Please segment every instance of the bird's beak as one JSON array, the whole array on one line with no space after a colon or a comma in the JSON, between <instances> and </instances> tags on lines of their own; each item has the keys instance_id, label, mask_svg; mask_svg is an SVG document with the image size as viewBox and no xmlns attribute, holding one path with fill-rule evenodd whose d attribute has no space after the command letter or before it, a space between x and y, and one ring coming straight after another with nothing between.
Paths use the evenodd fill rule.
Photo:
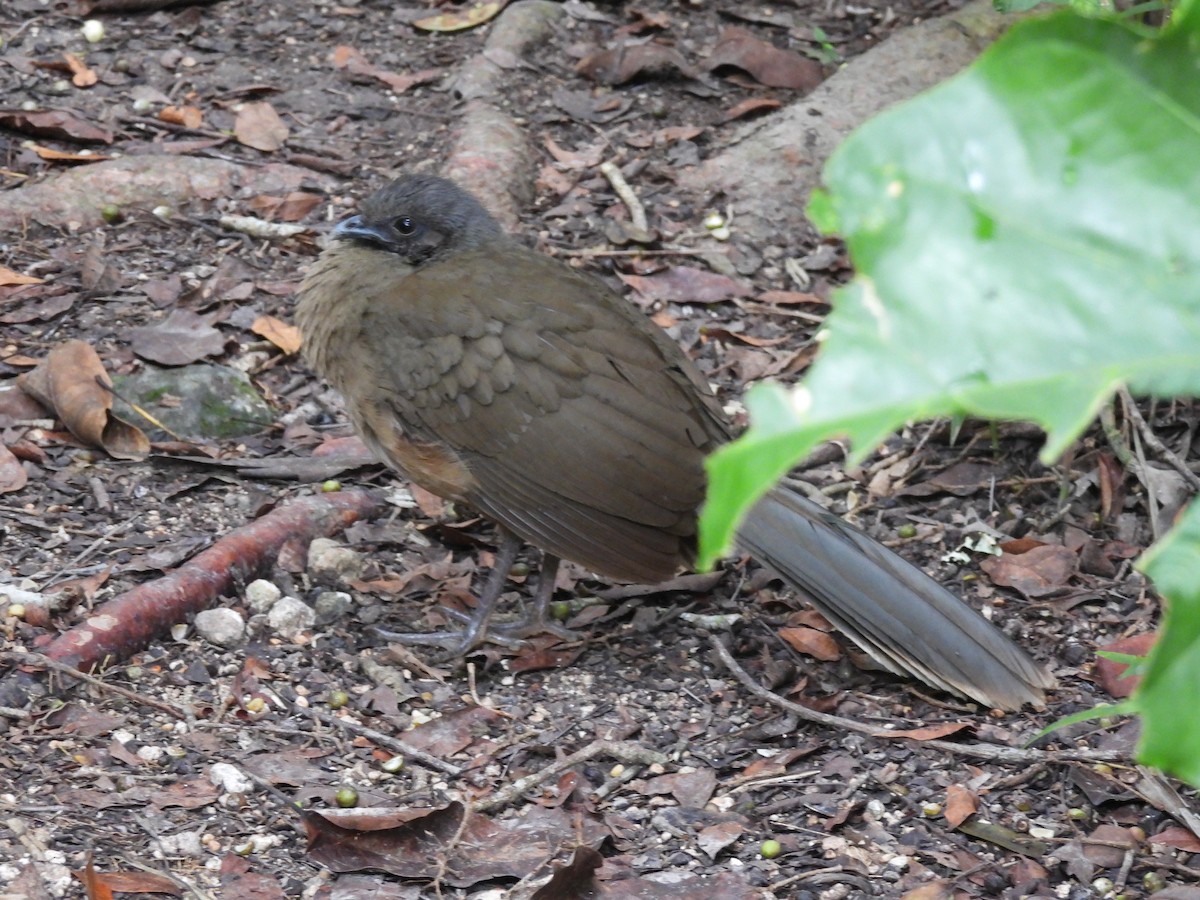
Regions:
<instances>
[{"instance_id":1,"label":"bird's beak","mask_svg":"<svg viewBox=\"0 0 1200 900\"><path fill-rule=\"evenodd\" d=\"M385 237L375 228L366 224L360 215L355 215L338 223L333 230L333 237L344 239L355 239L378 243L386 243Z\"/></svg>"}]
</instances>

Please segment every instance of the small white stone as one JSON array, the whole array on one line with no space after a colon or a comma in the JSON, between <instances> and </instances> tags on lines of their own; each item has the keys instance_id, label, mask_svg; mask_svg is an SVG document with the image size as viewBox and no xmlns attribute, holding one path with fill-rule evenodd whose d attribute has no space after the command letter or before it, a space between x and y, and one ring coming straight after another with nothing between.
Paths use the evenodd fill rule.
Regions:
<instances>
[{"instance_id":1,"label":"small white stone","mask_svg":"<svg viewBox=\"0 0 1200 900\"><path fill-rule=\"evenodd\" d=\"M253 790L255 786L254 782L237 767L227 763L215 763L209 771L209 781L226 793L248 793Z\"/></svg>"},{"instance_id":2,"label":"small white stone","mask_svg":"<svg viewBox=\"0 0 1200 900\"><path fill-rule=\"evenodd\" d=\"M84 22L80 30L85 40L89 43L95 44L101 41L105 36L105 26L100 20L90 19Z\"/></svg>"},{"instance_id":3,"label":"small white stone","mask_svg":"<svg viewBox=\"0 0 1200 900\"><path fill-rule=\"evenodd\" d=\"M315 581L326 584L336 584L359 578L365 570L365 561L359 553L329 538L317 538L311 542L308 555L308 566L309 574Z\"/></svg>"},{"instance_id":4,"label":"small white stone","mask_svg":"<svg viewBox=\"0 0 1200 900\"><path fill-rule=\"evenodd\" d=\"M144 761L153 763L157 762L163 758L165 752L161 747L151 746L142 746L136 751L136 756Z\"/></svg>"},{"instance_id":5,"label":"small white stone","mask_svg":"<svg viewBox=\"0 0 1200 900\"><path fill-rule=\"evenodd\" d=\"M286 640L293 640L301 634L314 626L316 618L314 610L296 598L284 596L274 604L266 617L268 626Z\"/></svg>"},{"instance_id":6,"label":"small white stone","mask_svg":"<svg viewBox=\"0 0 1200 900\"><path fill-rule=\"evenodd\" d=\"M245 599L250 610L255 614L261 614L267 612L282 596L282 591L272 582L262 579L258 579L248 584L245 589Z\"/></svg>"},{"instance_id":7,"label":"small white stone","mask_svg":"<svg viewBox=\"0 0 1200 900\"><path fill-rule=\"evenodd\" d=\"M221 647L235 647L243 642L247 625L243 618L237 611L224 607L219 607L198 612L194 620L194 626L198 635L206 641Z\"/></svg>"}]
</instances>

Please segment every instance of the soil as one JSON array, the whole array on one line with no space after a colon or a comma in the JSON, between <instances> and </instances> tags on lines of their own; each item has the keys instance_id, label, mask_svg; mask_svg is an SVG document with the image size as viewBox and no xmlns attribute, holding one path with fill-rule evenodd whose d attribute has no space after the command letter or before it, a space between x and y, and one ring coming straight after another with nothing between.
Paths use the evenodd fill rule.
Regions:
<instances>
[{"instance_id":1,"label":"soil","mask_svg":"<svg viewBox=\"0 0 1200 900\"><path fill-rule=\"evenodd\" d=\"M832 452L805 467L820 499L955 588L1057 673L1048 709L1001 715L872 670L842 645L823 663L796 648L813 615L747 559L660 587L608 585L569 565L558 584L581 640L540 639L519 648L489 647L458 664L378 638L369 626L432 630L445 620L437 605L467 607L496 549L487 523L342 456L300 479L263 477L249 463L294 460L349 434L337 397L260 329L262 320L291 322L294 291L327 226L397 171L438 171L455 150L462 105L445 80L482 53L491 25L440 34L411 23L440 10L378 2L223 2L92 13L106 28L98 44L81 38L82 4L12 0L0 7L0 179L6 199L95 155L165 158L163 168L219 159L236 165L241 187L222 197L195 186L165 210L134 204L111 210L103 225L29 218L26 230L0 235L0 264L56 287L0 293L0 385L10 382L66 339L87 341L114 376L152 367L137 331L181 310L196 316L195 353L246 372L276 412L276 424L235 440L160 440L150 458L129 461L83 445L58 425L0 411L0 432L28 481L0 496L0 586L47 594L72 582L72 600L43 621L9 614L0 635L8 673L107 599L157 578L238 527L333 478L386 494L386 511L337 535L340 549L315 561L288 547L262 577L319 612L294 630L257 610L254 589L238 582L219 602L250 620L247 640L223 648L183 624L127 658L109 660L88 683L54 673L49 693L8 711L0 757L0 896L69 897L161 888L194 897L1137 897L1200 879L1200 839L1180 826L1195 799L1130 764L1137 725L1121 720L1071 725L1020 749L1055 719L1112 699L1094 651L1153 629L1159 606L1129 562L1153 537L1143 490L1096 433L1053 468L1037 461L1040 433L1023 425L914 425L853 472ZM765 87L743 71L648 71L628 82L602 87L577 72L577 62L627 36L673 47L695 64L731 25L832 68L912 23L953 9L951 2L739 4L646 0L575 5L524 60L502 59L501 107L523 130L533 192L515 206L529 243L621 284L697 261L707 200L676 190L677 173L720 151L753 101L792 102L796 90ZM786 257L807 257L813 281L802 304L783 260L733 256L752 293L701 304L632 296L683 344L732 404L748 381L796 377L810 360L824 302L850 271L841 249L804 232L779 238ZM605 239L628 216L589 154L619 162L674 254L639 254ZM1067 550L1069 566L1001 577L981 553L952 553L987 532ZM863 725L818 725L752 691L719 657L714 634L749 677L783 699ZM223 229L222 214L296 220L302 233L268 238ZM87 143L77 122L39 131L16 113L66 108L113 139ZM1187 407L1148 408L1149 423L1168 444L1190 433ZM269 103L287 131L274 149L258 149L278 125L239 118L248 104ZM300 170L296 189L257 190L274 162ZM341 802L380 813L373 825L320 818ZM62 54L75 52L99 78L91 87L73 85ZM166 105L200 111L201 120L161 121ZM435 70L412 86L380 78Z\"/></svg>"}]
</instances>

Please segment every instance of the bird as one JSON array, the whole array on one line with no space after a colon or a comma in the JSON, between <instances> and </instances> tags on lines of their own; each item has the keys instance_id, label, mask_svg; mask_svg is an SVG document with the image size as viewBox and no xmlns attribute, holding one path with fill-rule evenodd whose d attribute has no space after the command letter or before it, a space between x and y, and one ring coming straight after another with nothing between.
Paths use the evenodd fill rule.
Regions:
<instances>
[{"instance_id":1,"label":"bird","mask_svg":"<svg viewBox=\"0 0 1200 900\"><path fill-rule=\"evenodd\" d=\"M394 471L436 495L474 509L498 525L496 558L471 615L457 613L462 629L394 635L408 643L434 645L461 656L486 641L511 644L540 631L562 630L549 615L559 561L567 559L616 582L657 583L670 579L695 559L698 512L706 495L705 456L733 438L735 429L705 377L669 335L600 279L528 247L505 232L475 196L449 180L426 174L403 174L363 200L359 213L341 221L302 281L295 310L306 362L342 395L349 418L366 444ZM925 573L857 528L782 484L755 503L737 531L737 546L776 572L883 668L1004 711L1042 703L1055 678L988 620ZM541 572L530 615L515 624L490 621L522 544L542 550Z\"/></svg>"}]
</instances>

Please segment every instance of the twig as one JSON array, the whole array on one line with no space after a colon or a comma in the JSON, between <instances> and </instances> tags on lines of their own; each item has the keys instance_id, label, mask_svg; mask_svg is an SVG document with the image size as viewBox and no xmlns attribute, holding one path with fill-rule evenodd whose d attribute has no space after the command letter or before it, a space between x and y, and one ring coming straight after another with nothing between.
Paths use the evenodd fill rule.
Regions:
<instances>
[{"instance_id":1,"label":"twig","mask_svg":"<svg viewBox=\"0 0 1200 900\"><path fill-rule=\"evenodd\" d=\"M614 191L628 209L630 214L630 224L634 229L643 233L648 232L648 220L644 208L633 190L625 180L618 167L611 162L604 162L599 167L601 172L609 181Z\"/></svg>"},{"instance_id":2,"label":"twig","mask_svg":"<svg viewBox=\"0 0 1200 900\"><path fill-rule=\"evenodd\" d=\"M338 726L354 734L365 737L382 747L415 760L428 768L453 776L461 775L464 769L410 746L388 734L369 728L351 719L337 716L310 707L294 706L297 713L310 715L323 723Z\"/></svg>"},{"instance_id":3,"label":"twig","mask_svg":"<svg viewBox=\"0 0 1200 900\"><path fill-rule=\"evenodd\" d=\"M616 741L596 741L581 749L558 760L539 771L519 779L503 790L486 799L472 804L475 812L485 812L506 806L528 790L551 779L581 763L599 756L610 756L626 762L632 762L645 765L654 764L664 765L670 760L666 755L630 742Z\"/></svg>"},{"instance_id":4,"label":"twig","mask_svg":"<svg viewBox=\"0 0 1200 900\"><path fill-rule=\"evenodd\" d=\"M26 665L52 670L79 680L98 688L125 698L139 704L153 708L185 721L194 722L194 713L190 707L182 710L176 706L167 704L120 686L106 682L72 667L40 654L15 650L4 652L1 656L7 660Z\"/></svg>"},{"instance_id":5,"label":"twig","mask_svg":"<svg viewBox=\"0 0 1200 900\"><path fill-rule=\"evenodd\" d=\"M1158 437L1142 415L1127 388L1121 388L1119 392L1125 415L1136 427L1146 445L1160 458L1178 472L1193 491L1200 492L1200 477L1190 470L1181 458L1166 446Z\"/></svg>"},{"instance_id":6,"label":"twig","mask_svg":"<svg viewBox=\"0 0 1200 900\"><path fill-rule=\"evenodd\" d=\"M723 663L740 683L755 696L805 720L838 729L877 738L897 739L906 737L899 734L890 734L876 726L841 717L819 712L789 701L762 687L737 663L717 635L710 635L709 643ZM1075 749L1048 751L1003 747L995 745L963 744L940 740L918 740L917 746L956 754L991 760L1024 763L1079 761L1120 762L1126 760L1122 754L1110 751Z\"/></svg>"},{"instance_id":7,"label":"twig","mask_svg":"<svg viewBox=\"0 0 1200 900\"><path fill-rule=\"evenodd\" d=\"M639 766L632 766L627 768L618 775L607 780L591 794L593 802L603 800L627 783L640 775L643 767Z\"/></svg>"},{"instance_id":8,"label":"twig","mask_svg":"<svg viewBox=\"0 0 1200 900\"><path fill-rule=\"evenodd\" d=\"M1133 430L1131 434L1134 452L1138 461L1136 469L1139 479L1144 486L1149 519L1153 538L1156 542L1161 536L1160 529L1160 506L1158 496L1150 480L1143 442L1139 431Z\"/></svg>"},{"instance_id":9,"label":"twig","mask_svg":"<svg viewBox=\"0 0 1200 900\"><path fill-rule=\"evenodd\" d=\"M473 814L473 809L468 805L464 805L463 812L455 832L444 844L438 856L437 870L431 884L438 898L443 897L441 886L446 875L450 859L454 851L459 845Z\"/></svg>"}]
</instances>

